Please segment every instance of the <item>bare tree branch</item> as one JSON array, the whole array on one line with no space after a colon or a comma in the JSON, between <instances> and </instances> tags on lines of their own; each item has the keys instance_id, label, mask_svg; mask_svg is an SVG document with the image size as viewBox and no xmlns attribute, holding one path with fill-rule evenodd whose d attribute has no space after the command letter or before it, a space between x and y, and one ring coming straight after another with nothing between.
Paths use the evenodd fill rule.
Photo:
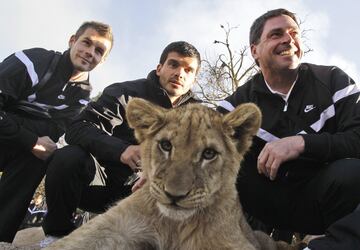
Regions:
<instances>
[{"instance_id":1,"label":"bare tree branch","mask_svg":"<svg viewBox=\"0 0 360 250\"><path fill-rule=\"evenodd\" d=\"M252 72L256 72L254 63L245 66L244 60L247 56L248 47L244 46L237 50L232 47L230 42L231 32L238 27L232 27L228 24L225 26L220 24L220 28L224 31L224 40L215 40L214 44L225 47L225 52L220 54L214 59L206 58L203 62L203 69L201 74L198 78L198 95L209 104L216 106L216 103L231 94L243 83L248 79Z\"/></svg>"},{"instance_id":2,"label":"bare tree branch","mask_svg":"<svg viewBox=\"0 0 360 250\"><path fill-rule=\"evenodd\" d=\"M238 27L231 27L227 22L227 25L220 25L220 27L224 32L224 40L214 40L215 45L223 47L225 52L218 54L215 59L207 58L203 60L203 68L198 79L197 84L198 88L196 93L210 106L216 106L218 102L222 100L229 95L230 95L241 85L251 78L254 74L258 72L259 70L252 58L248 58L249 50L249 46L240 46L239 49L234 49L230 41L232 32ZM313 51L306 43L307 39L306 35L310 30L306 29L302 31L301 36L304 41L304 54ZM301 26L304 22L300 20L299 25Z\"/></svg>"}]
</instances>

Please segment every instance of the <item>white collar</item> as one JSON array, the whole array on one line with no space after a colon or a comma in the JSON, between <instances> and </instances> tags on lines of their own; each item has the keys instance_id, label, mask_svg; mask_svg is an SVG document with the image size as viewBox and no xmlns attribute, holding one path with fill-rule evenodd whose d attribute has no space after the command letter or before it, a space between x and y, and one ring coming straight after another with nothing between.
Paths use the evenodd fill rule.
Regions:
<instances>
[{"instance_id":1,"label":"white collar","mask_svg":"<svg viewBox=\"0 0 360 250\"><path fill-rule=\"evenodd\" d=\"M279 95L286 103L288 99L295 84L298 79L298 75L297 75L295 80L292 84L291 88L289 90L286 94L273 90L264 78L265 83L268 88L273 94L275 94Z\"/></svg>"}]
</instances>

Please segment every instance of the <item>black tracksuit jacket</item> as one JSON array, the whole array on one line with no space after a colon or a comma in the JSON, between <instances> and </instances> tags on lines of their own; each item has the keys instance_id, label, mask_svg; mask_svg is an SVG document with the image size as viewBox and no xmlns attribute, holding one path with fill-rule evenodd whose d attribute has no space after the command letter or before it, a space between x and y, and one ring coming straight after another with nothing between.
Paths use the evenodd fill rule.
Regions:
<instances>
[{"instance_id":1,"label":"black tracksuit jacket","mask_svg":"<svg viewBox=\"0 0 360 250\"><path fill-rule=\"evenodd\" d=\"M128 101L132 98L136 97L145 99L164 108L173 108L166 91L160 86L159 79L154 70L150 72L147 78L113 84L104 89L103 93L96 102L92 102L84 109L76 120L69 128L66 133L65 139L70 144L75 144L79 145L96 157L106 168L107 162L111 165L116 164L120 164L120 156L129 145L137 145L133 130L129 128L125 115L125 111ZM190 91L182 96L175 106L177 106L191 102L200 102L200 100Z\"/></svg>"},{"instance_id":2,"label":"black tracksuit jacket","mask_svg":"<svg viewBox=\"0 0 360 250\"><path fill-rule=\"evenodd\" d=\"M287 103L278 95L271 93L265 83L261 73L257 74L245 84L241 86L221 103L218 109L221 112L227 112L242 103L251 102L257 104L262 112L263 118L261 127L257 135L254 139L253 145L243 164L256 170L256 159L266 142L270 142L277 139L300 134L305 140L305 151L298 160L292 161L297 164L304 165L311 163L324 163L344 158L360 158L360 114L359 89L353 80L339 68L332 66L322 66L304 63L300 65L298 79L294 86Z\"/></svg>"},{"instance_id":3,"label":"black tracksuit jacket","mask_svg":"<svg viewBox=\"0 0 360 250\"><path fill-rule=\"evenodd\" d=\"M69 81L73 71L73 67L70 58L69 51L65 51L61 56L59 61L51 77L43 87L34 92L34 88L46 72L56 52L39 48L35 48L17 52L7 57L4 61L0 63L0 142L1 146L12 146L29 150L34 146L39 136L49 136L53 141L57 141L60 136L64 133L66 125L73 119L88 102L91 89L88 81L75 83ZM21 99L32 103L37 106L46 107L51 115L52 119L42 118L14 108Z\"/></svg>"}]
</instances>

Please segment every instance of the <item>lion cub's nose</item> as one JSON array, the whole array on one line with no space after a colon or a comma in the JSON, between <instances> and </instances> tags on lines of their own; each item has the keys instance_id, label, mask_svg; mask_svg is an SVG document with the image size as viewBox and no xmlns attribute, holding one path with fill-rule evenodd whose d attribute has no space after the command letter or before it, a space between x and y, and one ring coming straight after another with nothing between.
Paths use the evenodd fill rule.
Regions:
<instances>
[{"instance_id":1,"label":"lion cub's nose","mask_svg":"<svg viewBox=\"0 0 360 250\"><path fill-rule=\"evenodd\" d=\"M166 196L171 200L172 204L174 204L178 201L184 198L189 194L187 193L184 195L172 194L166 191L165 192Z\"/></svg>"}]
</instances>

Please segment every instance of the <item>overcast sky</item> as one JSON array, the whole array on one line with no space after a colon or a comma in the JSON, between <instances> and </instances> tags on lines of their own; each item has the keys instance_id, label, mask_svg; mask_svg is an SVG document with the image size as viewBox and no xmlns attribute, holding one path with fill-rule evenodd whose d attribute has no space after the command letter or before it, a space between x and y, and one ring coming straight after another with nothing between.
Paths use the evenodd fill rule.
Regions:
<instances>
[{"instance_id":1,"label":"overcast sky","mask_svg":"<svg viewBox=\"0 0 360 250\"><path fill-rule=\"evenodd\" d=\"M276 8L286 8L296 13L303 22L302 28L308 30L306 44L314 50L305 56L304 61L313 63L339 66L349 74L356 82L360 84L360 34L359 29L360 19L359 14L360 2L352 0L320 0L316 1L312 0L183 0L179 1L167 0L144 1L136 0L129 1L113 0L16 0L6 1L2 0L0 11L1 34L0 43L0 61L12 53L25 48L40 47L60 51L66 50L69 37L73 34L83 21L94 20L105 22L112 26L115 38L115 43L112 51L107 61L93 72L91 78L94 88L94 95L112 82L117 82L145 77L157 64L163 48L169 43L176 40L185 40L195 45L202 54L210 56L220 52L220 47L212 43L216 39L221 40L224 36L219 24L228 24L239 27L232 32L231 43L235 49L248 45L248 33L250 26L254 19L268 10Z\"/></svg>"}]
</instances>

